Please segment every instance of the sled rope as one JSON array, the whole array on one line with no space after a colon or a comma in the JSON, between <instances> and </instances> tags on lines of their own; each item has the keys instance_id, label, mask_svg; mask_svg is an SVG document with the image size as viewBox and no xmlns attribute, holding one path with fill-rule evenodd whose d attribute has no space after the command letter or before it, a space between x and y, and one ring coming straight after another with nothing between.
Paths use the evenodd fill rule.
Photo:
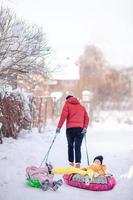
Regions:
<instances>
[{"instance_id":1,"label":"sled rope","mask_svg":"<svg viewBox=\"0 0 133 200\"><path fill-rule=\"evenodd\" d=\"M89 166L89 159L87 146L86 133L84 137L86 152L87 159L87 163Z\"/></svg>"},{"instance_id":2,"label":"sled rope","mask_svg":"<svg viewBox=\"0 0 133 200\"><path fill-rule=\"evenodd\" d=\"M45 155L45 156L41 163L39 167L40 168L44 162L47 163L48 157L51 149L53 145L58 134L56 133L50 146L46 154Z\"/></svg>"}]
</instances>

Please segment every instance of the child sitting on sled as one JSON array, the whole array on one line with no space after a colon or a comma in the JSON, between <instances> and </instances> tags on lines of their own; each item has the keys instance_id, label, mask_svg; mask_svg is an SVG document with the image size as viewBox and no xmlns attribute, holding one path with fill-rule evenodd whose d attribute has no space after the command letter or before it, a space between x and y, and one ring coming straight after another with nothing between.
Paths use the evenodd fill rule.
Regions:
<instances>
[{"instance_id":1,"label":"child sitting on sled","mask_svg":"<svg viewBox=\"0 0 133 200\"><path fill-rule=\"evenodd\" d=\"M82 180L79 182L85 182L87 184L91 183L89 182L98 183L103 183L103 184L107 183L107 180L105 176L106 168L105 164L104 166L103 163L103 156L99 155L100 156L96 156L93 160L93 163L87 167L80 169L85 171L85 174L83 175L78 174L74 174L73 178L73 182L74 181Z\"/></svg>"},{"instance_id":2,"label":"child sitting on sled","mask_svg":"<svg viewBox=\"0 0 133 200\"><path fill-rule=\"evenodd\" d=\"M46 162L46 166L41 168L38 168L34 166L27 167L26 170L26 175L27 179L32 180L38 180L40 182L41 186L44 191L48 190L50 188L54 190L55 191L62 185L63 181L60 179L56 181L54 179L54 175L51 171L53 167L50 163L48 165Z\"/></svg>"},{"instance_id":3,"label":"child sitting on sled","mask_svg":"<svg viewBox=\"0 0 133 200\"><path fill-rule=\"evenodd\" d=\"M103 165L103 156L102 155L98 155L100 156L96 156L93 160L93 163L90 165L82 169L83 171L84 169L89 176L91 180L94 176L96 176L103 175L101 176L105 175L106 167L106 165Z\"/></svg>"},{"instance_id":4,"label":"child sitting on sled","mask_svg":"<svg viewBox=\"0 0 133 200\"><path fill-rule=\"evenodd\" d=\"M57 174L55 173L60 174L74 174L75 178L77 176L78 181L81 177L82 181L84 178L86 183L92 181L94 177L103 176L105 175L106 167L106 166L102 164L103 160L103 156L100 155L95 157L92 164L84 168L78 169L80 168L76 168L72 166L67 168L61 168L57 167L52 169L52 173Z\"/></svg>"}]
</instances>

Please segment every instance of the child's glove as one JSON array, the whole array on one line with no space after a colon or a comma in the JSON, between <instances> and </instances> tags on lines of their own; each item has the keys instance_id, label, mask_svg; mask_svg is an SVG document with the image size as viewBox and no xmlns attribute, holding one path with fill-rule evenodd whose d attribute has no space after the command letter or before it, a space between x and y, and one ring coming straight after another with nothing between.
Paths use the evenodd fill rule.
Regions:
<instances>
[{"instance_id":1,"label":"child's glove","mask_svg":"<svg viewBox=\"0 0 133 200\"><path fill-rule=\"evenodd\" d=\"M87 131L87 128L83 128L83 131L82 129L81 133L84 137Z\"/></svg>"},{"instance_id":2,"label":"child's glove","mask_svg":"<svg viewBox=\"0 0 133 200\"><path fill-rule=\"evenodd\" d=\"M60 128L56 128L56 132L57 134L60 133Z\"/></svg>"},{"instance_id":3,"label":"child's glove","mask_svg":"<svg viewBox=\"0 0 133 200\"><path fill-rule=\"evenodd\" d=\"M50 163L46 163L46 165L48 168L49 173L51 174L52 168L53 170L53 165L49 162Z\"/></svg>"}]
</instances>

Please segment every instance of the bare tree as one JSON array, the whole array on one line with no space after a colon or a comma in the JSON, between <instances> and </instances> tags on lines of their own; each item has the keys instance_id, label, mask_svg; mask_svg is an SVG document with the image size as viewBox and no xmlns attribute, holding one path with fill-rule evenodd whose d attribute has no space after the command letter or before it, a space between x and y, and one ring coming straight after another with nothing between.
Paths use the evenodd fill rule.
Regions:
<instances>
[{"instance_id":1,"label":"bare tree","mask_svg":"<svg viewBox=\"0 0 133 200\"><path fill-rule=\"evenodd\" d=\"M82 55L80 56L77 64L79 65L80 71L80 81L79 85L78 90L80 94L78 95L79 97L83 90L89 90L94 92L92 93L96 93L97 91L97 86L101 83L102 79L103 72L105 71L105 67L107 64L107 63L101 50L95 46L93 45L90 45L86 46Z\"/></svg>"},{"instance_id":2,"label":"bare tree","mask_svg":"<svg viewBox=\"0 0 133 200\"><path fill-rule=\"evenodd\" d=\"M129 68L130 69L121 70L121 71L117 69L117 66L111 66L106 60L101 50L95 46L91 45L92 46L86 46L86 47L82 55L80 56L78 64L80 68L80 80L78 90L81 94L81 91L85 90L89 90L93 92L93 96L97 102L96 102L98 105L98 102L102 102L103 104L108 101L112 102L117 103L124 101L124 98L127 97L129 98L131 95L132 87L132 77L131 79L132 74L132 70Z\"/></svg>"},{"instance_id":3,"label":"bare tree","mask_svg":"<svg viewBox=\"0 0 133 200\"><path fill-rule=\"evenodd\" d=\"M11 84L12 85L14 80L16 80L16 76L19 74L23 74L37 71L41 73L45 74L48 72L48 68L46 66L46 60L51 53L51 49L48 45L48 41L45 33L43 33L42 29L35 25L29 25L24 21L17 19L16 15L9 10L11 9L1 7L0 12L0 79Z\"/></svg>"}]
</instances>

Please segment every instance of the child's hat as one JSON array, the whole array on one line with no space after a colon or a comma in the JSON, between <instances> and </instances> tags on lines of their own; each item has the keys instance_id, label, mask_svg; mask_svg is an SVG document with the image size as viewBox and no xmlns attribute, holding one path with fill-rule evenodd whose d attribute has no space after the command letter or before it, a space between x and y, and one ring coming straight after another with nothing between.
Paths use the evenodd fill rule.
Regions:
<instances>
[{"instance_id":1,"label":"child's hat","mask_svg":"<svg viewBox=\"0 0 133 200\"><path fill-rule=\"evenodd\" d=\"M103 156L101 155L97 156L96 156L93 161L94 163L95 160L99 160L101 163L102 165L103 160Z\"/></svg>"}]
</instances>

